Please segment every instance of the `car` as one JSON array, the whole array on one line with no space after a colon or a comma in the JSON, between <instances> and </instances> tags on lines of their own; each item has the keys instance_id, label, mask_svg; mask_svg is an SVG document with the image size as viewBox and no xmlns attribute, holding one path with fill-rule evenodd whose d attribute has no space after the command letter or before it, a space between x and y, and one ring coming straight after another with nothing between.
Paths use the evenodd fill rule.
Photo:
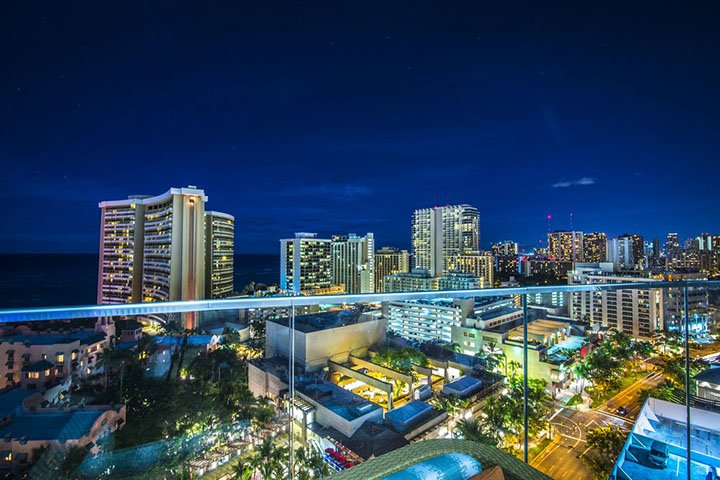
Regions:
<instances>
[{"instance_id":1,"label":"car","mask_svg":"<svg viewBox=\"0 0 720 480\"><path fill-rule=\"evenodd\" d=\"M629 411L625 406L621 406L616 409L616 414L623 416L627 415L629 412Z\"/></svg>"},{"instance_id":2,"label":"car","mask_svg":"<svg viewBox=\"0 0 720 480\"><path fill-rule=\"evenodd\" d=\"M708 480L719 480L720 478L720 468L716 466L709 466L709 469L708 474L706 478Z\"/></svg>"},{"instance_id":3,"label":"car","mask_svg":"<svg viewBox=\"0 0 720 480\"><path fill-rule=\"evenodd\" d=\"M650 449L649 456L649 461L653 464L659 467L666 468L668 461L668 446L666 443L656 440L652 444Z\"/></svg>"}]
</instances>

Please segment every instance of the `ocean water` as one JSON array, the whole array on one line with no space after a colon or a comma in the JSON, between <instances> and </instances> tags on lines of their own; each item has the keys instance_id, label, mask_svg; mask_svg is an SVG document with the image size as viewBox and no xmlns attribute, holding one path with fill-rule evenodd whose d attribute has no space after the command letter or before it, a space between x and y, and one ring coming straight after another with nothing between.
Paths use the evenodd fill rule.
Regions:
<instances>
[{"instance_id":1,"label":"ocean water","mask_svg":"<svg viewBox=\"0 0 720 480\"><path fill-rule=\"evenodd\" d=\"M50 306L83 305L96 303L98 257L94 254L0 254L0 309L11 308ZM240 290L251 281L270 284L279 282L279 255L267 254L237 254L235 258L235 289Z\"/></svg>"}]
</instances>

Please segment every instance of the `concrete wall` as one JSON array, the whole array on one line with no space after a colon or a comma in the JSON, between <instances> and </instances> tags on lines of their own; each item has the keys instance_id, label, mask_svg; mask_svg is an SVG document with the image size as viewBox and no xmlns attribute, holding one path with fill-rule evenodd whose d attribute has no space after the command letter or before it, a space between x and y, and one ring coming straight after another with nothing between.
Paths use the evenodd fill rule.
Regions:
<instances>
[{"instance_id":1,"label":"concrete wall","mask_svg":"<svg viewBox=\"0 0 720 480\"><path fill-rule=\"evenodd\" d=\"M301 365L308 371L314 371L324 368L330 359L339 363L347 363L351 355L366 356L370 346L385 342L386 322L385 318L375 318L367 321L335 328L305 333L295 330L295 361ZM268 320L266 324L266 357L279 356L289 358L290 333L289 327Z\"/></svg>"},{"instance_id":2,"label":"concrete wall","mask_svg":"<svg viewBox=\"0 0 720 480\"><path fill-rule=\"evenodd\" d=\"M288 388L287 383L282 380L277 376L263 370L252 363L248 363L248 389L257 397L262 397L269 396L275 399L279 399Z\"/></svg>"}]
</instances>

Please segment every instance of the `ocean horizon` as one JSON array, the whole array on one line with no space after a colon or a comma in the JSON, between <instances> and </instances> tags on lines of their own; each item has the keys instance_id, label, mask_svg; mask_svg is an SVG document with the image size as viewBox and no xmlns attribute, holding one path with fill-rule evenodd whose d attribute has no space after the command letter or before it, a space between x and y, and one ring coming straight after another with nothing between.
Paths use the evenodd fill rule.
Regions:
<instances>
[{"instance_id":1,"label":"ocean horizon","mask_svg":"<svg viewBox=\"0 0 720 480\"><path fill-rule=\"evenodd\" d=\"M0 309L11 308L78 305L96 304L98 254L36 254L20 253L18 254L0 254ZM236 254L234 272L235 290L240 290L251 281L270 284L279 282L279 270L280 256L276 254Z\"/></svg>"}]
</instances>

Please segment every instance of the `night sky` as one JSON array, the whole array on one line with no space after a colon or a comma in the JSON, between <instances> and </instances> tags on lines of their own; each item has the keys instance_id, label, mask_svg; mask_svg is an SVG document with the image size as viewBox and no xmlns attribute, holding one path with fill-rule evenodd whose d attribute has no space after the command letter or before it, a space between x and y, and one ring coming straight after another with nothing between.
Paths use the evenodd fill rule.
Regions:
<instances>
[{"instance_id":1,"label":"night sky","mask_svg":"<svg viewBox=\"0 0 720 480\"><path fill-rule=\"evenodd\" d=\"M0 252L96 252L98 247L99 201L123 198L130 194L160 194L172 186L198 185L210 196L207 208L236 215L236 252L279 252L278 239L302 230L326 234L374 231L378 245L410 246L410 216L415 208L467 202L480 208L482 245L509 238L531 246L545 237L547 213L554 215L552 229L570 227L569 212L573 212L575 229L610 233L637 232L651 238L676 230L683 237L706 231L719 232L720 34L714 2L527 2L363 2L329 1L279 2L192 2L5 2L0 13L0 197L3 203Z\"/></svg>"}]
</instances>

